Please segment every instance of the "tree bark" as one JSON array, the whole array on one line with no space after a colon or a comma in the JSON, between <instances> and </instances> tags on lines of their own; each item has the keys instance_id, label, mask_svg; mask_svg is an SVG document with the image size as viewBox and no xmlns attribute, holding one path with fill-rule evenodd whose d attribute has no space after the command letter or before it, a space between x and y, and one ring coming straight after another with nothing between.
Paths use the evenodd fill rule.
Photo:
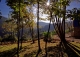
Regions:
<instances>
[{"instance_id":1,"label":"tree bark","mask_svg":"<svg viewBox=\"0 0 80 57\"><path fill-rule=\"evenodd\" d=\"M62 40L64 43L66 39L65 38L65 21L66 9L66 5L64 5L63 8L64 11L63 15L63 19L62 23L63 27L63 35Z\"/></svg>"},{"instance_id":2,"label":"tree bark","mask_svg":"<svg viewBox=\"0 0 80 57\"><path fill-rule=\"evenodd\" d=\"M37 0L37 5L38 3L37 10L37 28L38 40L38 47L39 51L38 52L42 51L41 50L40 43L39 32L39 0Z\"/></svg>"},{"instance_id":3,"label":"tree bark","mask_svg":"<svg viewBox=\"0 0 80 57\"><path fill-rule=\"evenodd\" d=\"M20 39L21 43L20 49L22 49L22 45L23 39L22 40L23 36L23 18L22 21L22 26L21 37L21 41Z\"/></svg>"},{"instance_id":4,"label":"tree bark","mask_svg":"<svg viewBox=\"0 0 80 57\"><path fill-rule=\"evenodd\" d=\"M33 33L34 35L33 25L32 28L32 40L34 44L34 40Z\"/></svg>"},{"instance_id":5,"label":"tree bark","mask_svg":"<svg viewBox=\"0 0 80 57\"><path fill-rule=\"evenodd\" d=\"M17 27L18 31L17 32L18 36L18 40L17 45L18 43L17 50L17 57L19 57L19 48L20 36L19 26L20 24L20 0L18 0L19 2L19 9L17 22Z\"/></svg>"}]
</instances>

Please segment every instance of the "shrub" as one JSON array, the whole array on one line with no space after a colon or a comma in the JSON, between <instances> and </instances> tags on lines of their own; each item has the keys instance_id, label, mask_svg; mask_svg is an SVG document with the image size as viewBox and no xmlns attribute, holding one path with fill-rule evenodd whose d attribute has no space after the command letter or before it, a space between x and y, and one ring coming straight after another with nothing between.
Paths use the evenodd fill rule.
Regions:
<instances>
[{"instance_id":1,"label":"shrub","mask_svg":"<svg viewBox=\"0 0 80 57\"><path fill-rule=\"evenodd\" d=\"M27 38L22 38L22 41L27 41Z\"/></svg>"},{"instance_id":2,"label":"shrub","mask_svg":"<svg viewBox=\"0 0 80 57\"><path fill-rule=\"evenodd\" d=\"M43 40L46 41L51 41L52 36L52 32L49 32L49 34L47 32L43 32L43 36L44 36ZM48 38L48 39L45 38L49 37ZM48 36L46 35L48 34Z\"/></svg>"},{"instance_id":3,"label":"shrub","mask_svg":"<svg viewBox=\"0 0 80 57\"><path fill-rule=\"evenodd\" d=\"M53 35L57 34L56 31L53 31L52 34Z\"/></svg>"},{"instance_id":4,"label":"shrub","mask_svg":"<svg viewBox=\"0 0 80 57\"><path fill-rule=\"evenodd\" d=\"M0 35L0 43L2 41L2 37Z\"/></svg>"},{"instance_id":5,"label":"shrub","mask_svg":"<svg viewBox=\"0 0 80 57\"><path fill-rule=\"evenodd\" d=\"M22 41L27 41L27 40L26 36L23 36L22 39ZM20 40L21 40L21 39L20 38Z\"/></svg>"},{"instance_id":6,"label":"shrub","mask_svg":"<svg viewBox=\"0 0 80 57\"><path fill-rule=\"evenodd\" d=\"M3 42L6 41L6 42L10 41L11 42L17 41L17 37L16 36L8 35L4 35Z\"/></svg>"},{"instance_id":7,"label":"shrub","mask_svg":"<svg viewBox=\"0 0 80 57\"><path fill-rule=\"evenodd\" d=\"M17 41L19 39L15 36L13 36L13 38L12 36L10 40L13 41Z\"/></svg>"}]
</instances>

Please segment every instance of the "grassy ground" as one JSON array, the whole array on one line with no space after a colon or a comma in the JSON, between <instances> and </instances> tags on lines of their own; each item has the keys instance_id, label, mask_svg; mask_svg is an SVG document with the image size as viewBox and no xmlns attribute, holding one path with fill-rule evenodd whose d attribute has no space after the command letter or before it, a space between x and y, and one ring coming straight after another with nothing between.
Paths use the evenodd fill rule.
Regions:
<instances>
[{"instance_id":1,"label":"grassy ground","mask_svg":"<svg viewBox=\"0 0 80 57\"><path fill-rule=\"evenodd\" d=\"M24 57L25 54L28 54L34 51L38 52L37 51L38 49L38 45L36 40L34 44L31 43L33 42L29 42L23 43L23 49L21 50L19 55L21 56L19 57ZM15 48L17 48L17 44L11 44L7 45L0 45L0 53L3 52L11 50ZM40 45L41 43L41 49L44 49L45 47L45 42L41 39L40 41L41 41ZM48 43L48 47L51 46L55 46L60 42L55 42L57 43Z\"/></svg>"},{"instance_id":2,"label":"grassy ground","mask_svg":"<svg viewBox=\"0 0 80 57\"><path fill-rule=\"evenodd\" d=\"M32 42L26 42L26 43L23 43L23 49L22 50L20 50L20 53L19 53L20 57L27 57L28 56L28 57L35 57L37 53L38 50L38 44L37 44L37 41L36 40L34 44L32 44ZM16 50L16 49L13 49L17 47L17 44L9 44L9 45L0 45L0 53L4 53L4 52L6 53L8 52L11 53L11 52L14 53L15 51L14 50ZM50 47L48 48L48 51L50 51L51 50L51 52L48 52L49 53L49 56L53 55L51 53L57 54L60 51L57 49L58 48L57 45L59 45L59 41L56 42L54 43L48 43L48 46L47 47ZM40 57L43 56L45 54L45 42L41 39L40 41L42 42L40 43L41 45L42 52L39 55L38 57ZM72 44L74 44L74 46L77 46L76 49L80 50L80 43L76 43L76 42L71 42L71 45L73 46ZM12 57L12 56L6 56L6 57ZM16 54L15 54L15 57L16 57ZM11 55L10 53L9 55ZM4 51L7 51L7 52ZM1 54L4 55L4 54ZM52 48L52 47L54 47ZM12 52L13 51L13 52ZM52 51L53 51L53 52ZM63 51L62 51L63 52ZM56 55L57 56L57 55ZM55 56L54 56L55 57ZM66 57L67 57L67 56Z\"/></svg>"},{"instance_id":3,"label":"grassy ground","mask_svg":"<svg viewBox=\"0 0 80 57\"><path fill-rule=\"evenodd\" d=\"M16 43L14 44L10 44L4 45L0 45L0 52L2 52L13 49L13 48L17 48L17 44ZM23 43L23 47L31 44L29 43Z\"/></svg>"}]
</instances>

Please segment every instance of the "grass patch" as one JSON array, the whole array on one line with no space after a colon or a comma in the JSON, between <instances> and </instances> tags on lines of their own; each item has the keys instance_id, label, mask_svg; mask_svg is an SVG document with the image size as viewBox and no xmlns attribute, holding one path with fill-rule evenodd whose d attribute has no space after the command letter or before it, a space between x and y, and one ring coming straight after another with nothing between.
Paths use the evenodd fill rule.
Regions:
<instances>
[{"instance_id":1,"label":"grass patch","mask_svg":"<svg viewBox=\"0 0 80 57\"><path fill-rule=\"evenodd\" d=\"M38 50L38 41L35 41L35 43L34 44L31 44L32 42L26 42L26 43L23 43L22 47L23 46L23 49L22 50L20 50L19 57L35 57L37 53L37 50ZM10 54L12 52L13 53L16 49L15 49L17 47L17 44L2 45L0 46L0 53L6 52L6 53L2 54L3 56L4 54ZM52 51L54 55L54 51L56 52L56 54L59 52L56 50L56 47L59 44L59 42L56 42L56 43L48 43L47 47L53 47L52 49L50 48L51 50L53 49L54 51ZM40 54L40 56L43 56L45 54L45 42L43 41L43 39L40 40L42 42L39 43L41 44L42 53ZM71 42L73 44L79 47L80 47L80 43L76 43L76 42ZM52 53L49 53L51 57ZM64 55L66 55L65 52ZM13 55L16 56L16 55ZM62 51L62 52L64 52ZM48 51L49 51L49 50ZM55 56L55 55L54 56ZM57 55L56 55L57 56Z\"/></svg>"},{"instance_id":2,"label":"grass patch","mask_svg":"<svg viewBox=\"0 0 80 57\"><path fill-rule=\"evenodd\" d=\"M9 50L16 48L17 48L17 44L11 44L7 45L0 45L0 52L6 51ZM31 43L26 44L28 43L23 43L23 47L29 45Z\"/></svg>"}]
</instances>

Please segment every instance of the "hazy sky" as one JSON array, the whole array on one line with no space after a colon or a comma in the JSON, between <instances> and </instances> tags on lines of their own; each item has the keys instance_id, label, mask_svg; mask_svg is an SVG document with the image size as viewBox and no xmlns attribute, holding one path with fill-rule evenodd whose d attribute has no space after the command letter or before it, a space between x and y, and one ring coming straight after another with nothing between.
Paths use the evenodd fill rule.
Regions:
<instances>
[{"instance_id":1,"label":"hazy sky","mask_svg":"<svg viewBox=\"0 0 80 57\"><path fill-rule=\"evenodd\" d=\"M7 6L5 2L7 0L2 0L0 3L0 11L2 12L2 16L8 17L9 11L11 11L10 7ZM75 8L80 8L80 2L76 2L74 1L70 3L70 6L67 6L67 9L71 9L77 7Z\"/></svg>"}]
</instances>

